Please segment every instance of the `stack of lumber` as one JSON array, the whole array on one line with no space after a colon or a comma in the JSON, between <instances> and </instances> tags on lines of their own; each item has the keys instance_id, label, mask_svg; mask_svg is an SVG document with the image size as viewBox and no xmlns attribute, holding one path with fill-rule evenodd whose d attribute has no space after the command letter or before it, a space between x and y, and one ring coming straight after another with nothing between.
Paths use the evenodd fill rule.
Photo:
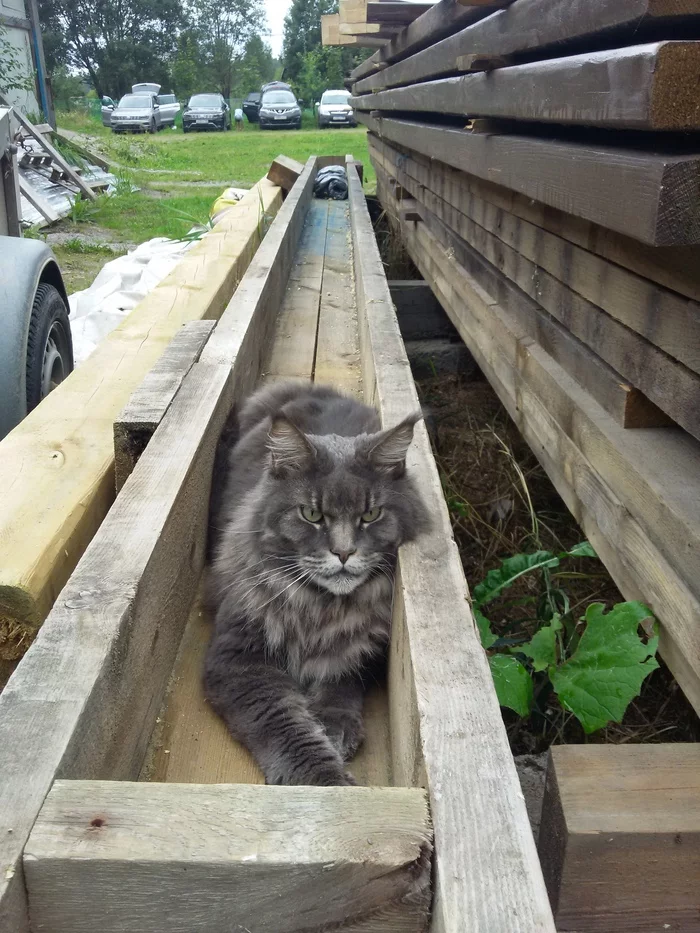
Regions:
<instances>
[{"instance_id":1,"label":"stack of lumber","mask_svg":"<svg viewBox=\"0 0 700 933\"><path fill-rule=\"evenodd\" d=\"M357 119L369 128L370 154L377 173L379 198L403 234L409 252L626 597L647 601L661 621L661 652L691 703L700 709L700 320L700 0L521 0L481 18L442 20L442 30L415 35L445 0L395 37L351 74Z\"/></svg>"},{"instance_id":2,"label":"stack of lumber","mask_svg":"<svg viewBox=\"0 0 700 933\"><path fill-rule=\"evenodd\" d=\"M407 2L407 0L379 0L375 3L368 0L339 0L339 13L322 16L322 37L324 45L355 45L369 47L382 45L424 13L432 8L432 3Z\"/></svg>"}]
</instances>

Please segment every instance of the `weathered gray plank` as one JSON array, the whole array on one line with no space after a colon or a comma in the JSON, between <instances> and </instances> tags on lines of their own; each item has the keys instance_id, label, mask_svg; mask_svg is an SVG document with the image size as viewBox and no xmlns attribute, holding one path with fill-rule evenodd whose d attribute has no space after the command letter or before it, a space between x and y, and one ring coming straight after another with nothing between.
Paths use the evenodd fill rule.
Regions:
<instances>
[{"instance_id":1,"label":"weathered gray plank","mask_svg":"<svg viewBox=\"0 0 700 933\"><path fill-rule=\"evenodd\" d=\"M432 835L425 791L405 788L325 788L58 781L48 795L28 843L24 861L34 929L60 933L146 933L191 933L195 930L270 933L307 933L330 928L348 933L424 933L430 905L430 862Z\"/></svg>"},{"instance_id":2,"label":"weathered gray plank","mask_svg":"<svg viewBox=\"0 0 700 933\"><path fill-rule=\"evenodd\" d=\"M641 38L653 31L653 38L671 38L670 30L680 21L698 29L700 14L700 0L519 0L519 2L471 25L441 41L356 83L354 92L361 93L408 84L469 69L463 59L481 60L486 68L495 62L524 54L548 57L566 53L567 45L606 36L608 43L623 45L647 40Z\"/></svg>"},{"instance_id":3,"label":"weathered gray plank","mask_svg":"<svg viewBox=\"0 0 700 933\"><path fill-rule=\"evenodd\" d=\"M170 405L185 377L194 363L198 360L203 347L215 326L215 321L189 321L176 334L154 367L147 375L141 385L133 394L114 424L115 462L115 482L117 492L121 489Z\"/></svg>"},{"instance_id":4,"label":"weathered gray plank","mask_svg":"<svg viewBox=\"0 0 700 933\"><path fill-rule=\"evenodd\" d=\"M545 204L656 246L700 244L700 155L666 156L608 147L547 140L526 136L474 134L461 129L377 116L358 111L357 117L378 136L479 177L517 191Z\"/></svg>"},{"instance_id":5,"label":"weathered gray plank","mask_svg":"<svg viewBox=\"0 0 700 933\"><path fill-rule=\"evenodd\" d=\"M435 933L458 933L486 928L493 933L553 933L554 926L524 804L488 666L468 605L468 592L425 427L419 425L408 463L426 500L435 524L432 534L400 550L390 666L390 693L395 781L413 783L427 779L436 840L435 897L431 930ZM349 172L356 278L366 401L378 406L384 425L394 424L418 406L416 392L359 180Z\"/></svg>"},{"instance_id":6,"label":"weathered gray plank","mask_svg":"<svg viewBox=\"0 0 700 933\"><path fill-rule=\"evenodd\" d=\"M497 69L486 73L447 78L353 97L350 101L355 108L368 111L437 113L626 129L665 131L687 131L700 129L700 105L696 91L695 79L700 67L700 42L671 41L597 52Z\"/></svg>"}]
</instances>

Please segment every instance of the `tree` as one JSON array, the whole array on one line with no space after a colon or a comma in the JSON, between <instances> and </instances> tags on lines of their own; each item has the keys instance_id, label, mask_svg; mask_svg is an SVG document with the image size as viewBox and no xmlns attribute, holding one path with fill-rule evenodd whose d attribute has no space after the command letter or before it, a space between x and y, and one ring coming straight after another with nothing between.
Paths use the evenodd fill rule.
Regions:
<instances>
[{"instance_id":1,"label":"tree","mask_svg":"<svg viewBox=\"0 0 700 933\"><path fill-rule=\"evenodd\" d=\"M178 45L171 70L173 89L180 98L187 98L201 88L204 72L203 54L198 34L195 29L189 29L182 32L178 38Z\"/></svg>"},{"instance_id":2,"label":"tree","mask_svg":"<svg viewBox=\"0 0 700 933\"><path fill-rule=\"evenodd\" d=\"M321 46L321 15L337 11L337 0L293 0L284 22L283 56L286 79L296 84L302 71L306 54Z\"/></svg>"},{"instance_id":3,"label":"tree","mask_svg":"<svg viewBox=\"0 0 700 933\"><path fill-rule=\"evenodd\" d=\"M276 66L270 46L263 42L261 36L255 35L248 40L244 53L235 65L234 97L244 97L252 90L257 90L262 84L272 80L275 76Z\"/></svg>"},{"instance_id":4,"label":"tree","mask_svg":"<svg viewBox=\"0 0 700 933\"><path fill-rule=\"evenodd\" d=\"M319 46L303 56L301 71L295 83L300 96L310 104L314 101L318 101L325 90L331 88L342 88L344 79L345 67L343 59L343 49L338 47L327 47Z\"/></svg>"},{"instance_id":5,"label":"tree","mask_svg":"<svg viewBox=\"0 0 700 933\"><path fill-rule=\"evenodd\" d=\"M70 66L88 75L99 96L106 94L116 98L127 91L133 83L142 80L168 81L168 63L175 50L178 31L185 23L181 0L39 0L40 16L52 63Z\"/></svg>"},{"instance_id":6,"label":"tree","mask_svg":"<svg viewBox=\"0 0 700 933\"><path fill-rule=\"evenodd\" d=\"M214 86L225 98L230 98L235 76L235 66L242 56L249 40L264 30L265 24L265 15L262 0L199 0L196 9L196 24L200 32L209 75Z\"/></svg>"}]
</instances>

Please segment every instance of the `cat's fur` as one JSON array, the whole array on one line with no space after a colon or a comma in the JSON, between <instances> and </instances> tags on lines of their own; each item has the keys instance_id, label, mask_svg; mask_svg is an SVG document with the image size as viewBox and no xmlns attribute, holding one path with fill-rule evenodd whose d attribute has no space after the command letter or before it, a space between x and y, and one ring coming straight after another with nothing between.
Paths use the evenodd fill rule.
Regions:
<instances>
[{"instance_id":1,"label":"cat's fur","mask_svg":"<svg viewBox=\"0 0 700 933\"><path fill-rule=\"evenodd\" d=\"M344 767L362 741L363 678L384 654L390 631L393 570L398 547L429 527L425 509L404 465L417 416L388 431L381 431L377 412L328 388L302 383L277 383L254 394L240 413L238 441L231 451L212 523L221 533L210 572L210 597L216 610L216 629L207 655L204 678L206 695L233 735L250 749L270 783L333 785L355 783ZM303 518L302 505L324 515L318 524ZM364 523L360 518L376 508L383 510L376 521Z\"/></svg>"}]
</instances>

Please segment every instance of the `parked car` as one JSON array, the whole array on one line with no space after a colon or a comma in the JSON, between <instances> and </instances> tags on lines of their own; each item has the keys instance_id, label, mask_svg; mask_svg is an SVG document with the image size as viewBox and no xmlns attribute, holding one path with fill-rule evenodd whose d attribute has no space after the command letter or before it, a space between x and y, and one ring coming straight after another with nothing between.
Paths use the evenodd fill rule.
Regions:
<instances>
[{"instance_id":1,"label":"parked car","mask_svg":"<svg viewBox=\"0 0 700 933\"><path fill-rule=\"evenodd\" d=\"M265 85L262 90L259 112L259 121L261 129L278 128L289 126L297 129L301 129L301 107L294 94L288 86L275 86Z\"/></svg>"},{"instance_id":2,"label":"parked car","mask_svg":"<svg viewBox=\"0 0 700 933\"><path fill-rule=\"evenodd\" d=\"M160 93L161 88L160 84L146 82L133 85L131 89L133 94L147 93L156 96Z\"/></svg>"},{"instance_id":3,"label":"parked car","mask_svg":"<svg viewBox=\"0 0 700 933\"><path fill-rule=\"evenodd\" d=\"M73 351L66 289L54 255L44 242L21 237L21 202L16 157L13 141L18 128L12 109L0 109L0 439L15 426L58 384L73 371Z\"/></svg>"},{"instance_id":4,"label":"parked car","mask_svg":"<svg viewBox=\"0 0 700 933\"><path fill-rule=\"evenodd\" d=\"M161 122L163 126L174 126L176 117L180 110L180 105L174 94L159 94L156 99L160 110Z\"/></svg>"},{"instance_id":5,"label":"parked car","mask_svg":"<svg viewBox=\"0 0 700 933\"><path fill-rule=\"evenodd\" d=\"M258 91L254 91L249 93L243 101L242 108L245 115L250 123L254 123L258 122L259 116L259 109L262 93Z\"/></svg>"},{"instance_id":6,"label":"parked car","mask_svg":"<svg viewBox=\"0 0 700 933\"><path fill-rule=\"evenodd\" d=\"M217 129L221 131L231 130L231 115L230 108L221 94L215 93L194 94L190 99L183 112L183 129L185 133L195 130Z\"/></svg>"},{"instance_id":7,"label":"parked car","mask_svg":"<svg viewBox=\"0 0 700 933\"><path fill-rule=\"evenodd\" d=\"M322 96L317 109L317 121L320 128L332 126L357 126L357 122L353 111L349 103L350 93L345 90L326 90Z\"/></svg>"},{"instance_id":8,"label":"parked car","mask_svg":"<svg viewBox=\"0 0 700 933\"><path fill-rule=\"evenodd\" d=\"M111 117L116 105L115 101L111 98L107 96L103 96L101 103L101 116L103 125L109 127L111 126Z\"/></svg>"},{"instance_id":9,"label":"parked car","mask_svg":"<svg viewBox=\"0 0 700 933\"><path fill-rule=\"evenodd\" d=\"M124 95L111 115L111 128L114 133L127 132L149 132L154 133L163 126L160 110L156 97L149 93L131 94Z\"/></svg>"}]
</instances>

